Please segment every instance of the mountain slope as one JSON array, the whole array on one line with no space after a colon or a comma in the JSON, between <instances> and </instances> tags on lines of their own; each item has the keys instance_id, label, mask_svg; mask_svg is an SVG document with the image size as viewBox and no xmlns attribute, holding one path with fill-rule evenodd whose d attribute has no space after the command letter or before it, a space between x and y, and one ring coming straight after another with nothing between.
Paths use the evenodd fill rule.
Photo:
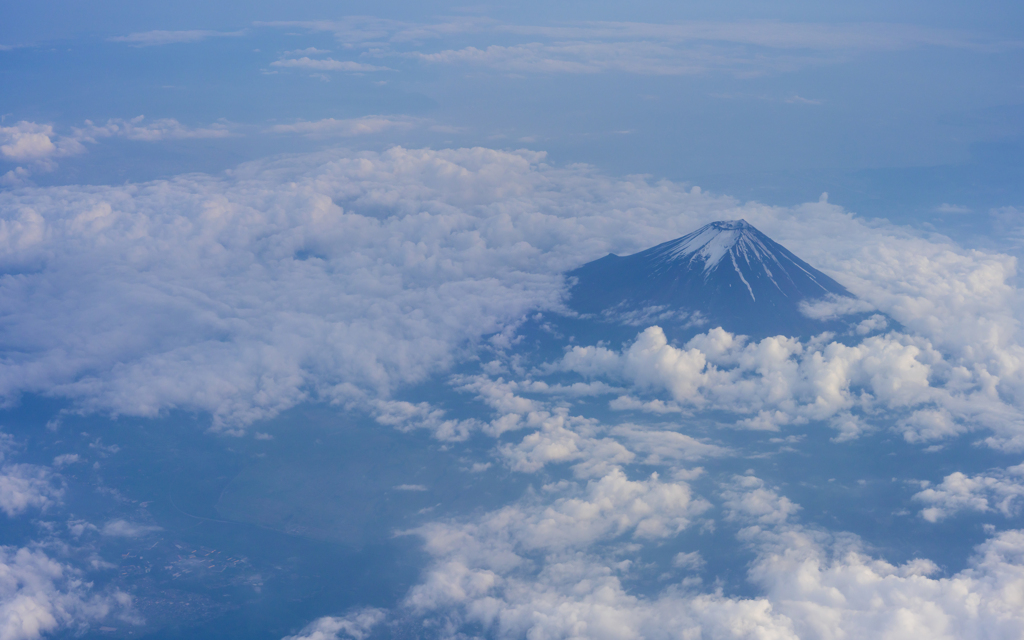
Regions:
<instances>
[{"instance_id":1,"label":"mountain slope","mask_svg":"<svg viewBox=\"0 0 1024 640\"><path fill-rule=\"evenodd\" d=\"M818 332L833 328L831 323L809 318L800 312L800 303L832 296L853 298L841 284L814 268L743 220L713 222L690 234L626 257L611 254L568 273L575 283L570 290L569 306L576 312L610 323L631 325L654 324L684 326L722 326L728 330L755 336L781 333L796 335Z\"/></svg>"}]
</instances>

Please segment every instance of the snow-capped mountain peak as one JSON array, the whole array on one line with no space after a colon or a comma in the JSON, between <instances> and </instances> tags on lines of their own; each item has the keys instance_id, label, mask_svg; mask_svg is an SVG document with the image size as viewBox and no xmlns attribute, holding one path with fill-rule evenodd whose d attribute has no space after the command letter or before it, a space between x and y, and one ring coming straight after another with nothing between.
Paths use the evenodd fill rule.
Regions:
<instances>
[{"instance_id":1,"label":"snow-capped mountain peak","mask_svg":"<svg viewBox=\"0 0 1024 640\"><path fill-rule=\"evenodd\" d=\"M756 255L771 254L750 230L754 228L744 220L739 220L714 222L686 236L662 245L664 257L669 260L702 259L704 263L704 272L712 269L731 251L735 250L745 254L749 252Z\"/></svg>"},{"instance_id":2,"label":"snow-capped mountain peak","mask_svg":"<svg viewBox=\"0 0 1024 640\"><path fill-rule=\"evenodd\" d=\"M784 332L792 334L825 330L823 324L800 313L801 302L834 296L853 297L842 285L813 267L742 219L712 222L687 235L626 257L610 255L585 265L569 274L575 280L569 304L577 312L609 319L647 317L645 310L657 309L661 318L670 315L691 323L697 319L747 333Z\"/></svg>"},{"instance_id":3,"label":"snow-capped mountain peak","mask_svg":"<svg viewBox=\"0 0 1024 640\"><path fill-rule=\"evenodd\" d=\"M706 279L727 259L726 268L732 268L745 286L752 300L756 301L757 296L749 281L744 277L744 271L753 271L766 277L768 283L788 297L788 287L776 280L775 273L779 272L786 276L788 271L796 270L821 289L820 295L839 292L835 287L836 283L805 263L783 247L773 241L743 219L713 222L692 233L643 252L637 256L648 254L648 260L654 265L663 261L668 266L672 263L687 262L691 268L700 267ZM805 298L812 292L804 292Z\"/></svg>"}]
</instances>

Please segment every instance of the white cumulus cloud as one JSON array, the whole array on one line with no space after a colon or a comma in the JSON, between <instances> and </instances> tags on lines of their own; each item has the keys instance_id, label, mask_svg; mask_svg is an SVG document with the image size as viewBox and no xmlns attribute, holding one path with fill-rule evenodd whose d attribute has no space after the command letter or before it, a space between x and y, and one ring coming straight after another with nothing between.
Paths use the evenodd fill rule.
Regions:
<instances>
[{"instance_id":1,"label":"white cumulus cloud","mask_svg":"<svg viewBox=\"0 0 1024 640\"><path fill-rule=\"evenodd\" d=\"M92 623L105 619L110 615L129 615L131 598L121 591L94 592L91 583L84 581L79 571L50 557L43 550L5 546L0 548L0 638L7 640L34 640L58 631L81 633Z\"/></svg>"},{"instance_id":2,"label":"white cumulus cloud","mask_svg":"<svg viewBox=\"0 0 1024 640\"><path fill-rule=\"evenodd\" d=\"M355 640L363 640L371 631L375 627L385 620L386 614L382 609L369 608L356 611L344 616L330 616L319 618L302 629L298 634L287 636L282 640L337 640L345 638L351 638Z\"/></svg>"},{"instance_id":3,"label":"white cumulus cloud","mask_svg":"<svg viewBox=\"0 0 1024 640\"><path fill-rule=\"evenodd\" d=\"M45 169L51 169L54 165L52 159L84 153L86 148L75 138L56 134L52 125L25 121L21 121L11 126L0 126L0 156L7 161L33 163Z\"/></svg>"},{"instance_id":4,"label":"white cumulus cloud","mask_svg":"<svg viewBox=\"0 0 1024 640\"><path fill-rule=\"evenodd\" d=\"M983 513L997 511L1008 517L1015 515L1020 512L1021 504L1024 500L1024 463L999 471L971 476L958 472L946 476L941 483L925 488L912 498L927 505L920 513L923 518L931 522L936 522L962 511L970 511Z\"/></svg>"},{"instance_id":5,"label":"white cumulus cloud","mask_svg":"<svg viewBox=\"0 0 1024 640\"><path fill-rule=\"evenodd\" d=\"M954 436L983 426L998 434L989 443L1018 449L1024 442L1024 416L1015 405L1006 403L991 393L991 375L976 367L974 371L949 362L925 339L894 333L865 338L858 344L848 345L821 337L805 342L779 335L754 342L716 327L678 347L669 344L662 329L655 326L642 331L634 342L619 352L600 346L573 346L558 364L559 368L592 378L603 377L628 382L641 390L666 393L677 406L698 409L715 409L740 414L738 425L753 429L777 430L783 425L824 419L840 431L839 439L849 439L871 429L872 416L902 416L895 426L910 443ZM638 400L621 397L611 402L612 408L657 411Z\"/></svg>"},{"instance_id":6,"label":"white cumulus cloud","mask_svg":"<svg viewBox=\"0 0 1024 640\"><path fill-rule=\"evenodd\" d=\"M58 477L47 467L30 464L4 464L0 469L0 509L9 517L15 517L30 509L44 509L61 501L64 491Z\"/></svg>"}]
</instances>

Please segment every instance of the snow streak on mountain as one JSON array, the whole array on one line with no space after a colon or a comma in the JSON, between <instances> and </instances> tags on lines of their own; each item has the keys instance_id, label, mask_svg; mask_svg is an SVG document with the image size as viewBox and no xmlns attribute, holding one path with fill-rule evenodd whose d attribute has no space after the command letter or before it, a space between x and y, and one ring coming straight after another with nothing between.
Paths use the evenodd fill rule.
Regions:
<instances>
[{"instance_id":1,"label":"snow streak on mountain","mask_svg":"<svg viewBox=\"0 0 1024 640\"><path fill-rule=\"evenodd\" d=\"M684 326L721 326L729 330L755 336L777 333L796 335L819 332L833 328L830 323L811 319L800 312L800 303L828 297L853 297L842 285L808 264L742 219L711 223L690 234L627 257L612 254L582 266L568 275L576 281L570 292L569 306L575 311L612 323L632 325L653 324Z\"/></svg>"}]
</instances>

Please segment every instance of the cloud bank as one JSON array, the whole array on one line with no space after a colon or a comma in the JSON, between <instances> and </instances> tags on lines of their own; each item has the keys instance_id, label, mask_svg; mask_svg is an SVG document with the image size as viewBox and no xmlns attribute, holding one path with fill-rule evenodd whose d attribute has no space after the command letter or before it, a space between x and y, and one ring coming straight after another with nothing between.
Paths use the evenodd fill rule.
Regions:
<instances>
[{"instance_id":1,"label":"cloud bank","mask_svg":"<svg viewBox=\"0 0 1024 640\"><path fill-rule=\"evenodd\" d=\"M919 238L899 229L866 225L838 207L820 202L789 209L743 204L668 182L609 178L584 166L552 167L541 153L466 149L433 151L394 148L382 153L329 152L246 164L222 177L193 175L132 186L29 188L0 194L0 289L6 358L0 369L0 392L9 404L28 391L73 399L82 410L149 416L174 407L211 413L216 426L235 429L308 399L346 402L385 398L396 388L451 366L466 345L519 322L530 308L556 308L563 290L561 272L609 252L628 253L683 234L714 219L745 218L836 278L873 306L914 332L902 337L869 337L861 347L830 347L867 363L892 356L895 368L864 373L881 401L905 405L930 392L923 380L937 368L971 388L1012 400L1020 393L1022 352L1017 341L1020 294L1009 282L1016 269L1011 257L962 250L943 240ZM800 368L797 345L784 341L729 350L728 359L778 351L779 366ZM906 423L906 433L942 429L942 412ZM673 388L685 400L688 383L680 377ZM840 390L835 407L848 406Z\"/></svg>"}]
</instances>

